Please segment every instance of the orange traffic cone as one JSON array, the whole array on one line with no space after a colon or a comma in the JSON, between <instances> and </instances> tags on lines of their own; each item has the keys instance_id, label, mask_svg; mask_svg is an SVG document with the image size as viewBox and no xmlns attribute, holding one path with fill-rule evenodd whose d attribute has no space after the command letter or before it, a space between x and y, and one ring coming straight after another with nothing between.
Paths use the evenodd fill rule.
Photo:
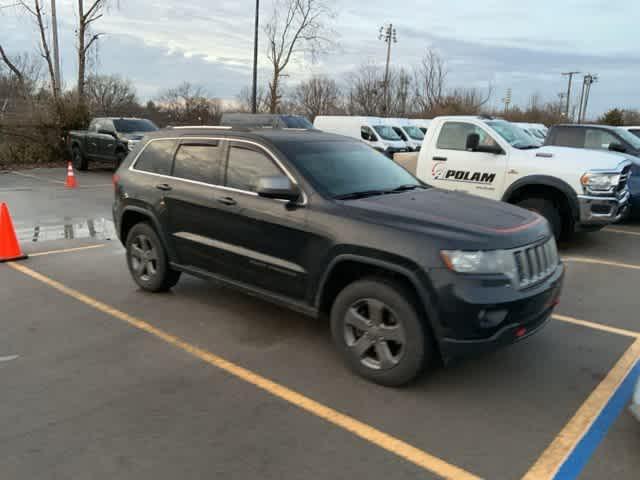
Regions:
<instances>
[{"instance_id":1,"label":"orange traffic cone","mask_svg":"<svg viewBox=\"0 0 640 480\"><path fill-rule=\"evenodd\" d=\"M0 263L3 262L23 259L28 257L22 253L14 228L12 220L7 207L6 203L0 203Z\"/></svg>"},{"instance_id":2,"label":"orange traffic cone","mask_svg":"<svg viewBox=\"0 0 640 480\"><path fill-rule=\"evenodd\" d=\"M70 188L77 188L77 183L74 172L73 167L71 162L70 161L68 162L67 175L65 185L65 187Z\"/></svg>"}]
</instances>

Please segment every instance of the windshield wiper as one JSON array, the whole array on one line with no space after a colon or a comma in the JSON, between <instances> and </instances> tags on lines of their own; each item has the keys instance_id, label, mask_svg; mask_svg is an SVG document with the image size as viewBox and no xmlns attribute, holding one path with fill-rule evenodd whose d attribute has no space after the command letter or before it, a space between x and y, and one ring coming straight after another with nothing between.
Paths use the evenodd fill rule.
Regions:
<instances>
[{"instance_id":1,"label":"windshield wiper","mask_svg":"<svg viewBox=\"0 0 640 480\"><path fill-rule=\"evenodd\" d=\"M387 193L393 193L406 191L413 190L417 188L423 188L421 185L417 184L406 184L387 191Z\"/></svg>"},{"instance_id":2,"label":"windshield wiper","mask_svg":"<svg viewBox=\"0 0 640 480\"><path fill-rule=\"evenodd\" d=\"M386 190L370 190L366 191L354 192L336 196L333 198L340 200L358 199L372 196L383 195L389 192Z\"/></svg>"}]
</instances>

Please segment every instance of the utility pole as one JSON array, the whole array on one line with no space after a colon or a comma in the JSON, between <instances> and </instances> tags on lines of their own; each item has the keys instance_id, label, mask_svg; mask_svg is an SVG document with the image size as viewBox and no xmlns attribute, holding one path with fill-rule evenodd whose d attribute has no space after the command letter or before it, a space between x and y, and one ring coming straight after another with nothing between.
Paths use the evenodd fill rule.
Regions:
<instances>
[{"instance_id":1,"label":"utility pole","mask_svg":"<svg viewBox=\"0 0 640 480\"><path fill-rule=\"evenodd\" d=\"M583 116L583 122L586 117L587 112L587 108L592 84L598 82L598 77L595 73L586 75L584 80L585 84L585 94L583 110L582 114Z\"/></svg>"},{"instance_id":2,"label":"utility pole","mask_svg":"<svg viewBox=\"0 0 640 480\"><path fill-rule=\"evenodd\" d=\"M508 113L509 107L512 101L512 89L508 88L506 92L505 96L502 100L504 104L504 114Z\"/></svg>"},{"instance_id":3,"label":"utility pole","mask_svg":"<svg viewBox=\"0 0 640 480\"><path fill-rule=\"evenodd\" d=\"M256 0L255 15L254 38L254 47L253 70L252 95L252 113L257 113L257 79L258 57L258 46L259 24L259 0Z\"/></svg>"},{"instance_id":4,"label":"utility pole","mask_svg":"<svg viewBox=\"0 0 640 480\"><path fill-rule=\"evenodd\" d=\"M586 75L583 80L582 88L580 98L577 123L581 123L582 121L583 111L584 99L586 87Z\"/></svg>"},{"instance_id":5,"label":"utility pole","mask_svg":"<svg viewBox=\"0 0 640 480\"><path fill-rule=\"evenodd\" d=\"M60 94L62 88L61 84L60 63L59 49L58 30L57 18L56 5L56 0L51 0L51 10L52 32L53 41L52 42L54 62L54 74L57 93Z\"/></svg>"},{"instance_id":6,"label":"utility pole","mask_svg":"<svg viewBox=\"0 0 640 480\"><path fill-rule=\"evenodd\" d=\"M569 120L570 108L571 91L572 85L572 80L574 75L581 73L581 72L576 71L573 71L569 72L565 72L561 74L564 76L568 76L568 85L566 97L566 110L565 115L566 113L567 120Z\"/></svg>"},{"instance_id":7,"label":"utility pole","mask_svg":"<svg viewBox=\"0 0 640 480\"><path fill-rule=\"evenodd\" d=\"M379 40L383 40L387 45L387 51L384 81L384 100L383 113L387 116L389 108L389 75L391 52L391 47L392 43L397 43L397 37L396 30L391 23L380 27L379 36Z\"/></svg>"}]
</instances>

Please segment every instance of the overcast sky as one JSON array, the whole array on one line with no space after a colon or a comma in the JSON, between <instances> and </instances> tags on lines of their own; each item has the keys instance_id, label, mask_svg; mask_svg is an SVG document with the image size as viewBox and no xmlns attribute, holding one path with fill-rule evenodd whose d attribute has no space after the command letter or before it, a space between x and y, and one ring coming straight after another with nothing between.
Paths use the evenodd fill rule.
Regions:
<instances>
[{"instance_id":1,"label":"overcast sky","mask_svg":"<svg viewBox=\"0 0 640 480\"><path fill-rule=\"evenodd\" d=\"M599 73L600 83L593 86L589 113L594 116L611 107L640 108L640 61L638 23L640 16L640 2L631 0L538 0L534 2L514 2L510 0L406 0L399 2L376 0L333 0L337 16L333 23L338 46L314 65L304 61L292 66L287 84L292 85L312 72L323 73L341 78L364 62L384 62L385 46L377 37L379 25L391 21L397 28L398 43L393 46L392 64L410 66L416 64L427 48L435 48L447 61L450 87L494 87L494 104L499 103L507 88L512 88L515 103L524 104L532 93L539 93L544 100L556 99L558 92L566 90L566 81L559 73L569 70ZM92 68L99 73L118 74L132 80L143 99L153 98L164 88L174 86L184 80L203 85L213 95L230 99L250 83L254 0L119 0L96 25L96 30L107 34L99 41L97 60ZM10 54L32 50L37 46L36 30L30 19L11 8L0 9L0 42ZM74 42L75 0L57 0L60 19L63 77L68 86L73 80L75 68ZM268 72L264 51L261 47L261 82L266 84ZM262 0L262 16L265 20L271 11L273 0ZM0 0L0 5L12 4L13 0Z\"/></svg>"}]
</instances>

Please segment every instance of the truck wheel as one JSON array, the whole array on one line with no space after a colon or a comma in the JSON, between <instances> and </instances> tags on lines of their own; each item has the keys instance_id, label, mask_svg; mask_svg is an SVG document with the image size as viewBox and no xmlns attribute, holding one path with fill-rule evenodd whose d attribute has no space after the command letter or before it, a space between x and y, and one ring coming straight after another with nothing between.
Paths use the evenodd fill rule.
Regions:
<instances>
[{"instance_id":1,"label":"truck wheel","mask_svg":"<svg viewBox=\"0 0 640 480\"><path fill-rule=\"evenodd\" d=\"M348 286L339 293L331 309L331 327L333 340L337 348L348 364L354 371L365 378L382 385L395 387L404 385L414 379L422 372L431 356L433 343L412 301L413 295L400 285L381 278L371 278L358 281Z\"/></svg>"},{"instance_id":2,"label":"truck wheel","mask_svg":"<svg viewBox=\"0 0 640 480\"><path fill-rule=\"evenodd\" d=\"M75 169L81 171L86 171L88 168L88 162L78 147L73 147L72 152L72 162Z\"/></svg>"},{"instance_id":3,"label":"truck wheel","mask_svg":"<svg viewBox=\"0 0 640 480\"><path fill-rule=\"evenodd\" d=\"M526 198L515 204L520 207L537 213L543 216L549 223L556 240L560 240L562 233L562 218L560 212L553 202L547 199L534 197L532 198Z\"/></svg>"},{"instance_id":4,"label":"truck wheel","mask_svg":"<svg viewBox=\"0 0 640 480\"><path fill-rule=\"evenodd\" d=\"M127 237L126 244L126 255L128 267L135 282L144 290L152 292L166 291L176 285L180 277L180 272L170 269L168 259L164 247L157 234L151 225L143 222L132 227Z\"/></svg>"}]
</instances>

